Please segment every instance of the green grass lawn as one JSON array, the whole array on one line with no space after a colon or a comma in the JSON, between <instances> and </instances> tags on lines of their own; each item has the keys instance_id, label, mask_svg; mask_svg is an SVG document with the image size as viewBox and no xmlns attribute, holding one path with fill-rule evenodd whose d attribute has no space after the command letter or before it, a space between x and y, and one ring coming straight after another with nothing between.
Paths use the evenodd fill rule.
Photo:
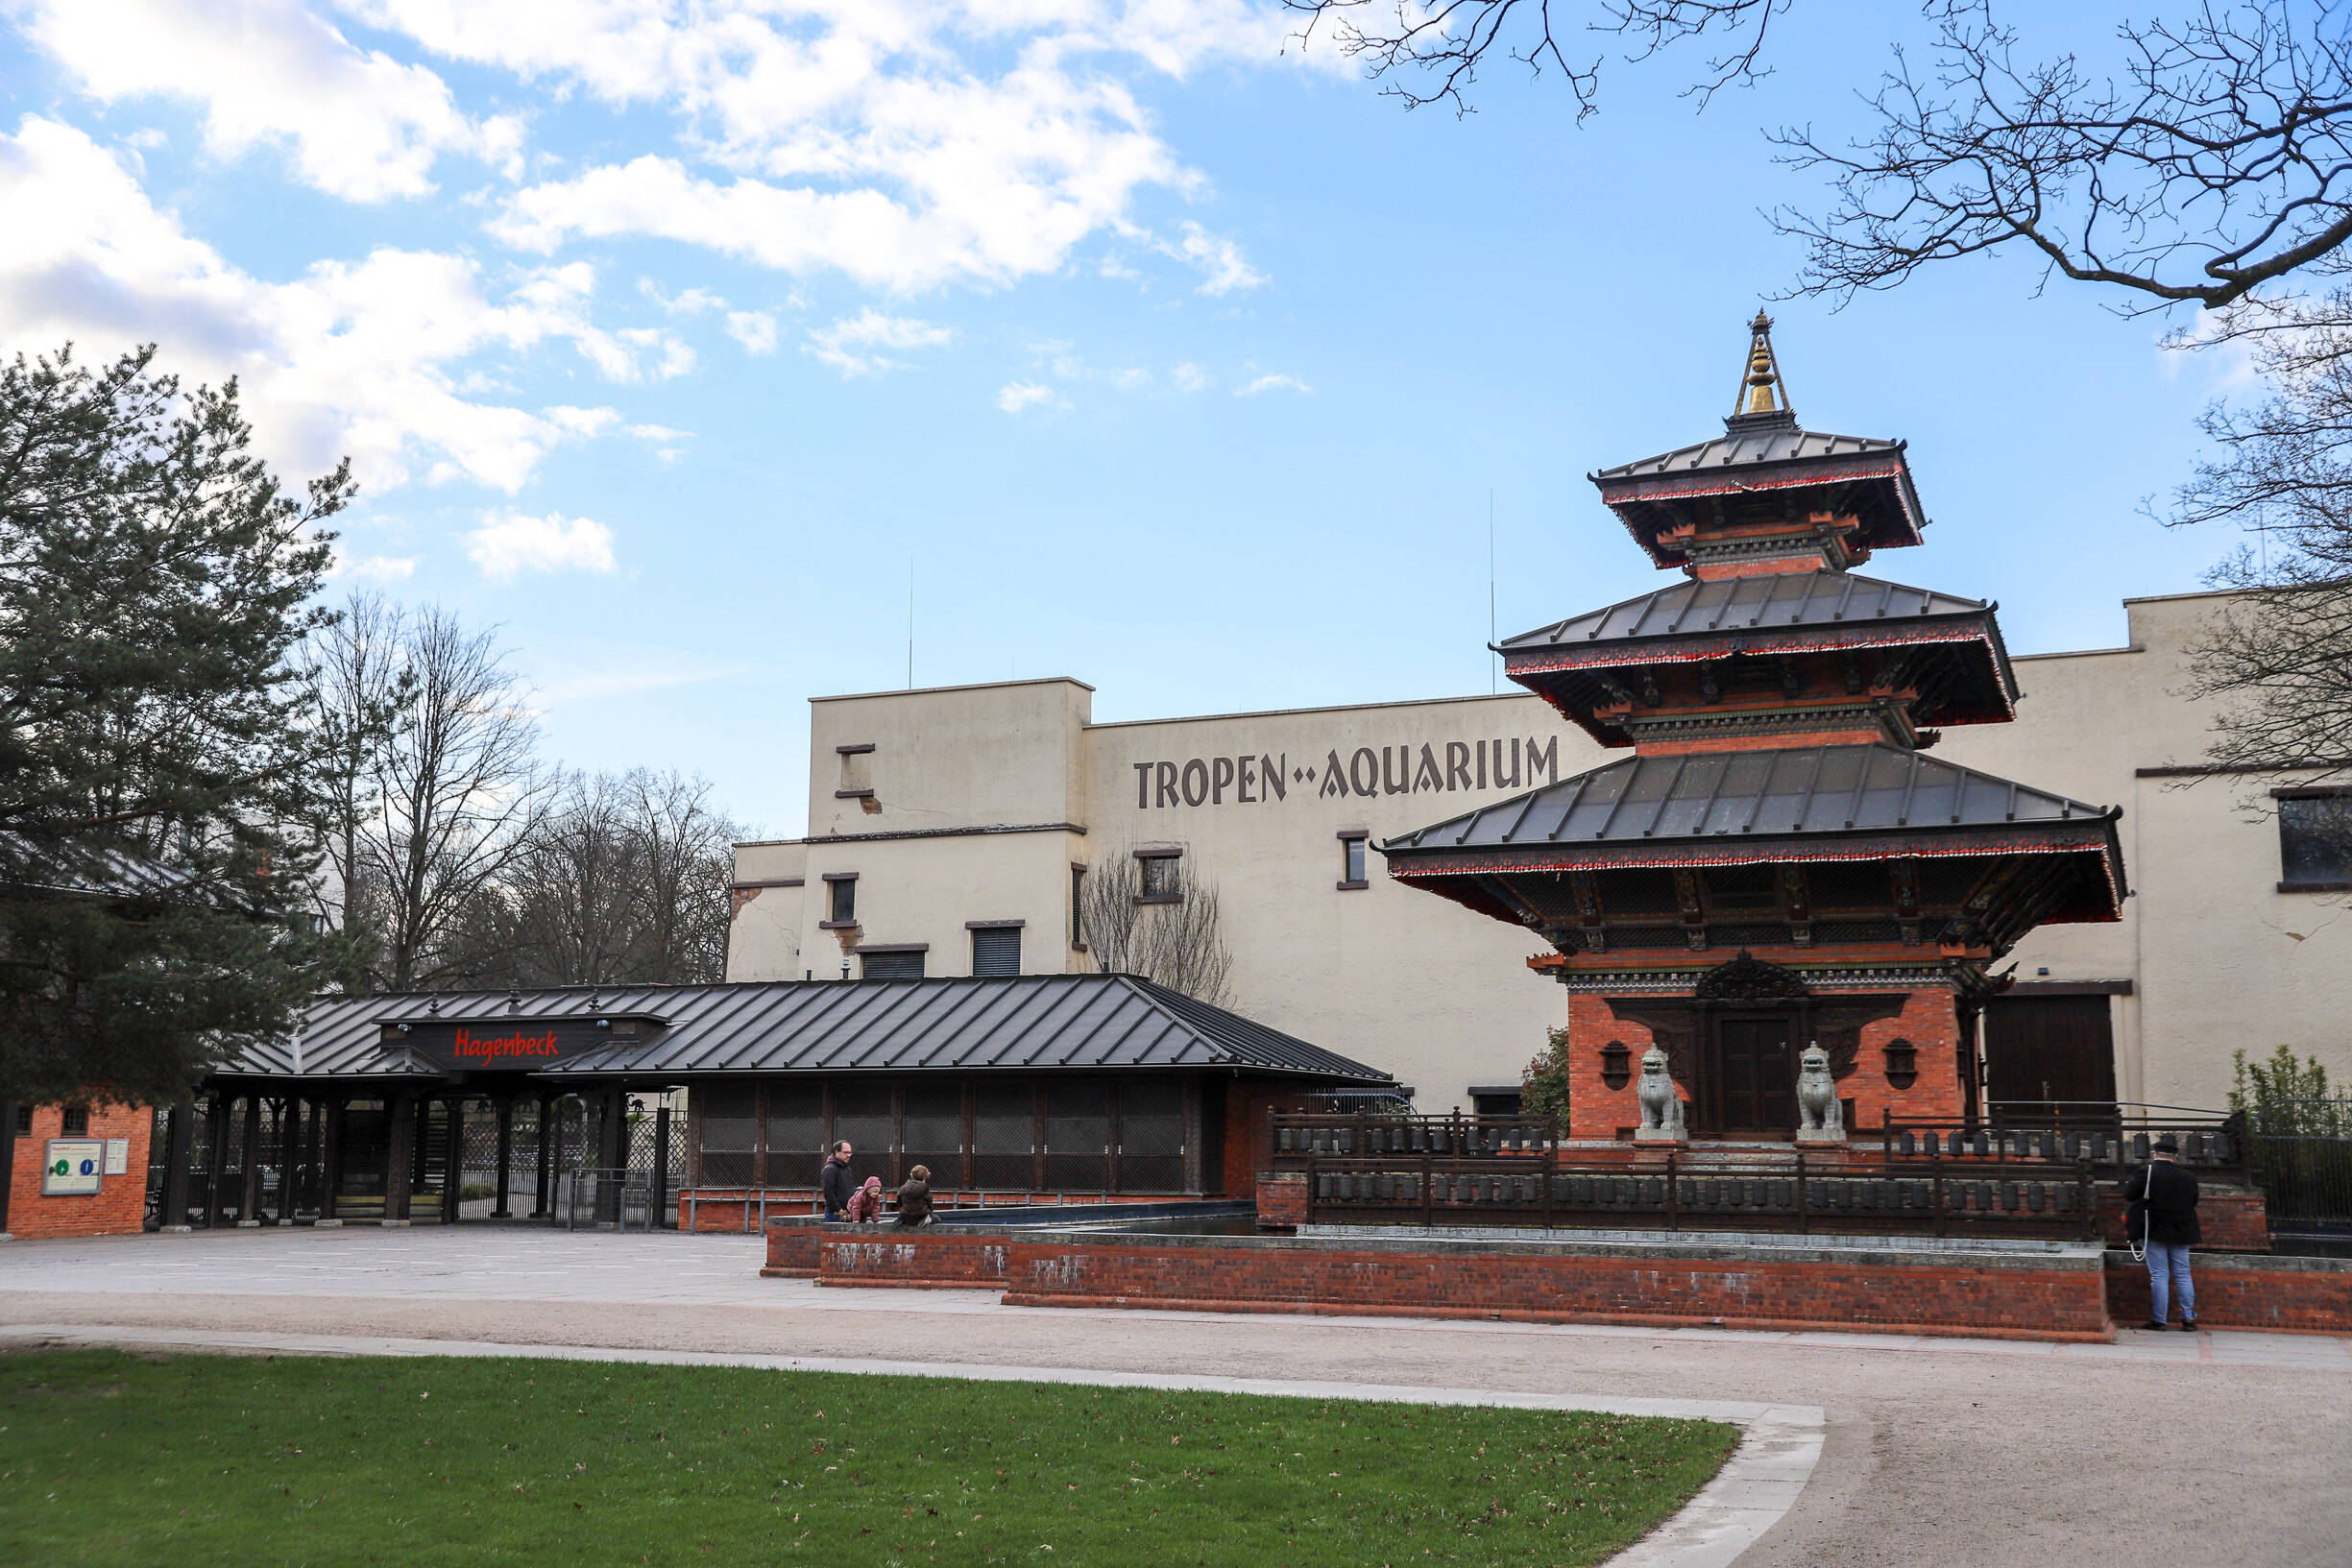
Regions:
<instances>
[{"instance_id":1,"label":"green grass lawn","mask_svg":"<svg viewBox=\"0 0 2352 1568\"><path fill-rule=\"evenodd\" d=\"M1584 1564L1607 1556L1680 1508L1737 1444L1734 1427L1695 1421L937 1379L516 1360L161 1357L79 1350L0 1355L0 1562L28 1564L682 1563L1247 1565Z\"/></svg>"}]
</instances>

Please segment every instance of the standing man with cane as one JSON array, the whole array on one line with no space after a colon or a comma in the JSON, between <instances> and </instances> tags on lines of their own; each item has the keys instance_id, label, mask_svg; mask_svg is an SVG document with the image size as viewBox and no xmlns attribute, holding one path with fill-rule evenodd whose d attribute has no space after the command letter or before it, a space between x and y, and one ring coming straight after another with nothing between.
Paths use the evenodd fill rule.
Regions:
<instances>
[{"instance_id":1,"label":"standing man with cane","mask_svg":"<svg viewBox=\"0 0 2352 1568\"><path fill-rule=\"evenodd\" d=\"M2202 1239L2196 1212L2199 1194L2197 1179L2177 1165L2178 1143L2171 1134L2164 1134L2153 1145L2151 1162L2126 1178L2122 1191L2127 1201L2126 1237L2137 1256L2144 1256L2150 1279L2151 1314L2145 1327L2158 1332L2168 1328L2169 1293L2177 1295L2184 1333L2197 1328L2189 1249Z\"/></svg>"}]
</instances>

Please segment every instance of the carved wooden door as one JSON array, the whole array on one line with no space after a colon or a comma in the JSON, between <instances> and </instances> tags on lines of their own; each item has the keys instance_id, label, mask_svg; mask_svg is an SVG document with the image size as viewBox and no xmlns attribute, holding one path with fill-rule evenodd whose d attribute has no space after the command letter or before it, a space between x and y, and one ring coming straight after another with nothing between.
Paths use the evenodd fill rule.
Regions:
<instances>
[{"instance_id":1,"label":"carved wooden door","mask_svg":"<svg viewBox=\"0 0 2352 1568\"><path fill-rule=\"evenodd\" d=\"M1798 1121L1795 1094L1796 1066L1791 1049L1790 1021L1784 1018L1726 1018L1717 1022L1717 1104L1722 1136L1734 1139L1788 1139Z\"/></svg>"}]
</instances>

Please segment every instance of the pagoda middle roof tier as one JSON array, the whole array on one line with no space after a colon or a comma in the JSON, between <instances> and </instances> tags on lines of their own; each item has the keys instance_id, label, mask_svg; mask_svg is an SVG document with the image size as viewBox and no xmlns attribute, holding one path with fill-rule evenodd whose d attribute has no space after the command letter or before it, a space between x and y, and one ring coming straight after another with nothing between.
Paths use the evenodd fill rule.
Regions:
<instances>
[{"instance_id":1,"label":"pagoda middle roof tier","mask_svg":"<svg viewBox=\"0 0 2352 1568\"><path fill-rule=\"evenodd\" d=\"M1865 550L1920 544L1927 520L1908 469L1904 442L1805 430L1786 415L1734 418L1721 437L1588 474L1609 505L1661 567L1682 564L1686 552L1660 535L1681 523L1724 519L1729 507L1781 498L1793 510L1852 515L1860 525L1852 543Z\"/></svg>"},{"instance_id":2,"label":"pagoda middle roof tier","mask_svg":"<svg viewBox=\"0 0 2352 1568\"><path fill-rule=\"evenodd\" d=\"M2042 850L2105 850L2115 900L2122 899L2122 861L2114 826L2121 808L2101 808L1888 744L1850 744L1628 758L1383 843L1393 874L1409 877L1422 871L1589 869L1603 866Z\"/></svg>"},{"instance_id":3,"label":"pagoda middle roof tier","mask_svg":"<svg viewBox=\"0 0 2352 1568\"><path fill-rule=\"evenodd\" d=\"M1496 647L1505 653L1647 639L1683 639L1791 626L1880 626L1888 623L1952 616L1985 619L1995 608L1987 602L1830 569L1686 581L1503 639Z\"/></svg>"}]
</instances>

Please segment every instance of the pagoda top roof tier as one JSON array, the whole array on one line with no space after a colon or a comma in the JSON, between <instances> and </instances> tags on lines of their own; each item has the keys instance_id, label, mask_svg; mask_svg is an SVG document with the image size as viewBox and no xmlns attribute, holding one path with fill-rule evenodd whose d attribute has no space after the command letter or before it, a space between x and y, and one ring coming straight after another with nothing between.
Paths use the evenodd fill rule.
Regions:
<instances>
[{"instance_id":1,"label":"pagoda top roof tier","mask_svg":"<svg viewBox=\"0 0 2352 1568\"><path fill-rule=\"evenodd\" d=\"M1752 344L1736 403L1722 436L1591 473L1588 477L1659 567L1682 567L1699 575L1755 570L1803 569L1805 557L1832 567L1858 563L1876 549L1920 544L1927 520L1908 469L1903 441L1806 430L1788 403L1769 337L1771 321L1760 313L1751 325Z\"/></svg>"}]
</instances>

